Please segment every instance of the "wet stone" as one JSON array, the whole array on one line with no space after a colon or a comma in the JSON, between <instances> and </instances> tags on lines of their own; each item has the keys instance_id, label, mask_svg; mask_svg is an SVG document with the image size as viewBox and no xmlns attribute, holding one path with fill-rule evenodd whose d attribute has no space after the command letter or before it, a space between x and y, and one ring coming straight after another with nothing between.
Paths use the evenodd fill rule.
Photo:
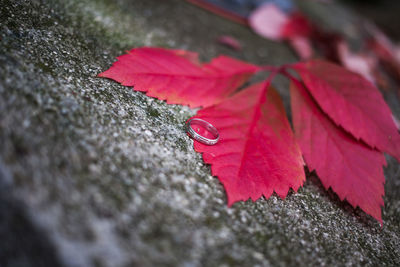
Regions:
<instances>
[{"instance_id":1,"label":"wet stone","mask_svg":"<svg viewBox=\"0 0 400 267\"><path fill-rule=\"evenodd\" d=\"M0 234L2 241L0 251L0 266L232 266L337 265L400 266L400 167L391 157L387 159L383 228L372 218L342 202L330 191L325 191L315 175L310 174L303 188L283 200L274 195L269 199L236 203L229 209L226 204L226 196L222 186L202 161L201 155L194 152L191 139L186 135L184 126L187 119L194 115L196 111L184 106L170 105L105 79L95 77L110 66L116 58L130 48L141 46L157 46L197 51L205 61L221 53L256 63L281 64L296 61L295 56L286 45L262 39L247 29L182 1L131 0L73 0L67 1L3 0L0 9ZM220 35L230 35L242 41L243 51L233 51L214 42ZM288 108L289 99L286 80L278 79L274 82ZM336 8L320 18L330 24L339 18ZM310 11L323 9L325 5L315 2L312 7ZM390 105L397 115L396 102ZM352 20L355 15L348 11L348 15Z\"/></svg>"}]
</instances>

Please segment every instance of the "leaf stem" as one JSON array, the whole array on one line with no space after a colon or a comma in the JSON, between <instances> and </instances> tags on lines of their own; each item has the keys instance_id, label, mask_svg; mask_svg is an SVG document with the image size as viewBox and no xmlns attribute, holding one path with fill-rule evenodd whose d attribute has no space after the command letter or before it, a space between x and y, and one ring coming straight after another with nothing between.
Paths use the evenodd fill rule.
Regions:
<instances>
[{"instance_id":1,"label":"leaf stem","mask_svg":"<svg viewBox=\"0 0 400 267\"><path fill-rule=\"evenodd\" d=\"M261 70L269 71L272 72L277 71L278 73L285 69L289 66L289 64L286 64L279 66L265 65L259 66Z\"/></svg>"},{"instance_id":2,"label":"leaf stem","mask_svg":"<svg viewBox=\"0 0 400 267\"><path fill-rule=\"evenodd\" d=\"M285 69L287 68L285 68L281 70L280 73L288 78L292 81L297 84L300 83L301 85L301 81L300 80L296 78Z\"/></svg>"},{"instance_id":3,"label":"leaf stem","mask_svg":"<svg viewBox=\"0 0 400 267\"><path fill-rule=\"evenodd\" d=\"M265 83L265 85L263 89L262 95L266 95L268 89L273 80L277 74L282 72L283 71L282 67L278 67L273 70L271 70L271 74L268 77Z\"/></svg>"},{"instance_id":4,"label":"leaf stem","mask_svg":"<svg viewBox=\"0 0 400 267\"><path fill-rule=\"evenodd\" d=\"M265 86L263 90L263 94L265 94L272 81L277 74L281 74L285 76L290 80L296 84L298 85L302 82L287 71L287 68L290 67L290 64L283 64L285 65L278 66L264 65L259 67L263 70L270 71L271 73L268 77L266 81Z\"/></svg>"},{"instance_id":5,"label":"leaf stem","mask_svg":"<svg viewBox=\"0 0 400 267\"><path fill-rule=\"evenodd\" d=\"M275 71L279 70L281 67L279 66L265 65L263 65L259 67L261 68L259 69L272 72Z\"/></svg>"}]
</instances>

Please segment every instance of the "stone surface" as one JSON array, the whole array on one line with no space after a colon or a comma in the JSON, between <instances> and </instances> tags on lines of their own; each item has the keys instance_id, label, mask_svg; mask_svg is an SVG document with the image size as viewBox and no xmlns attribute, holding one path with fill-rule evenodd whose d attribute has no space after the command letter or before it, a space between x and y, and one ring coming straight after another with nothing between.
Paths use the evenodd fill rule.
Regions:
<instances>
[{"instance_id":1,"label":"stone surface","mask_svg":"<svg viewBox=\"0 0 400 267\"><path fill-rule=\"evenodd\" d=\"M204 11L183 1L129 0L69 0L3 0L0 6L0 238L0 266L7 266L196 266L228 266L341 265L400 266L400 165L389 157L386 170L386 194L382 228L372 218L342 202L332 193L324 191L316 176L310 173L304 187L284 200L274 196L267 200L237 203L228 209L223 188L192 147L192 142L184 132L184 122L196 112L186 107L165 104L109 80L96 78L97 74L109 67L116 57L128 49L139 46L164 46L198 51L205 60L222 53L256 63L281 64L297 60L287 46L262 39L243 27ZM336 25L338 8L315 4L307 9L310 14L325 14L318 19L351 32L351 26L343 26L355 17L350 13ZM216 44L215 39L221 35L231 35L242 41L243 52L235 52ZM286 81L278 78L275 82L287 106L289 99ZM398 100L388 92L385 96L396 115L400 114Z\"/></svg>"}]
</instances>

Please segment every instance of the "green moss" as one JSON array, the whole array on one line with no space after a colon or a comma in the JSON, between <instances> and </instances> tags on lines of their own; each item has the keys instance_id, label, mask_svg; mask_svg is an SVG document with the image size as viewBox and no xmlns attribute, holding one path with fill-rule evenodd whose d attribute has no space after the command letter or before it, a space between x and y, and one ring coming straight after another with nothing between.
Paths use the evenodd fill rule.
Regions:
<instances>
[{"instance_id":1,"label":"green moss","mask_svg":"<svg viewBox=\"0 0 400 267\"><path fill-rule=\"evenodd\" d=\"M37 68L43 71L44 73L49 74L56 74L54 73L54 69L51 65L43 63L44 62L36 62L36 64Z\"/></svg>"},{"instance_id":2,"label":"green moss","mask_svg":"<svg viewBox=\"0 0 400 267\"><path fill-rule=\"evenodd\" d=\"M177 138L176 141L176 143L178 147L181 151L185 151L186 152L188 150L187 143L184 139L180 138Z\"/></svg>"},{"instance_id":3,"label":"green moss","mask_svg":"<svg viewBox=\"0 0 400 267\"><path fill-rule=\"evenodd\" d=\"M160 112L157 109L150 106L147 109L148 114L152 117L154 118L158 118L160 116Z\"/></svg>"}]
</instances>

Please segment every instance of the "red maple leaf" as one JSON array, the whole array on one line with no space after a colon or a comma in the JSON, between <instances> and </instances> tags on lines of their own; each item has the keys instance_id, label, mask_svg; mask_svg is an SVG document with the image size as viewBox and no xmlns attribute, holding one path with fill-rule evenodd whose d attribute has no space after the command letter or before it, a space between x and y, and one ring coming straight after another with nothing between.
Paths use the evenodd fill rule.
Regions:
<instances>
[{"instance_id":1,"label":"red maple leaf","mask_svg":"<svg viewBox=\"0 0 400 267\"><path fill-rule=\"evenodd\" d=\"M400 160L400 136L392 120L390 111L379 92L372 84L359 75L327 62L317 60L278 67L268 66L260 67L223 56L217 58L206 64L199 63L197 54L181 50L171 50L159 48L138 48L119 58L110 69L98 76L111 78L125 85L134 86L134 90L143 91L149 95L161 99L166 99L168 103L176 103L194 106L204 106L195 117L208 121L218 129L221 139L216 145L208 146L195 141L194 146L195 150L202 153L205 162L211 164L212 173L223 183L227 192L229 206L237 201L250 199L255 200L263 195L268 198L274 191L284 199L291 187L295 192L303 183L305 178L303 168L302 153L311 170L315 169L326 188L332 188L342 200L346 199L354 207L359 207L382 223L380 208L383 204L383 188L384 178L381 166L386 163L382 154L374 148L390 153ZM301 150L297 144L291 129L278 93L270 86L271 78L279 72L297 83L297 90L292 86L292 109L294 126ZM233 94L252 74L263 69L274 72L267 81L253 85L237 93ZM298 72L305 87L285 70L289 67Z\"/></svg>"},{"instance_id":2,"label":"red maple leaf","mask_svg":"<svg viewBox=\"0 0 400 267\"><path fill-rule=\"evenodd\" d=\"M296 70L301 77L307 88L322 109L336 124L341 126L356 138L362 140L372 147L388 153L400 160L400 136L391 116L391 112L377 88L371 83L358 74L349 71L337 65L319 60L315 60L293 65L291 67Z\"/></svg>"},{"instance_id":3,"label":"red maple leaf","mask_svg":"<svg viewBox=\"0 0 400 267\"><path fill-rule=\"evenodd\" d=\"M381 206L383 206L384 184L385 180L382 167L386 163L383 154L357 141L356 139L339 127L324 114L300 82L296 84L292 82L290 90L291 94L291 102L293 122L296 136L304 156L306 163L310 170L315 170L327 190L331 187L341 200L345 199L354 207L359 207L382 223L381 212Z\"/></svg>"},{"instance_id":4,"label":"red maple leaf","mask_svg":"<svg viewBox=\"0 0 400 267\"><path fill-rule=\"evenodd\" d=\"M219 178L227 192L229 205L240 200L246 200L250 198L254 201L264 195L267 199L275 191L282 199L286 196L290 187L295 191L303 184L305 177L301 152L295 140L278 93L271 87L267 88L268 84L264 82L255 84L214 106L200 110L195 117L208 121L218 129L220 136L220 141L214 146L205 145L195 141L194 147L197 152L202 152L204 162L211 164L212 173Z\"/></svg>"},{"instance_id":5,"label":"red maple leaf","mask_svg":"<svg viewBox=\"0 0 400 267\"><path fill-rule=\"evenodd\" d=\"M119 57L117 62L108 70L98 75L100 77L110 78L126 86L134 86L134 90L147 92L147 95L166 101L170 104L184 104L192 107L209 106L222 100L231 94L246 81L253 74L260 69L257 66L224 56L217 57L207 64L201 65L195 53L191 52L184 52L181 50L171 50L160 48L145 48L133 49L126 54Z\"/></svg>"}]
</instances>

